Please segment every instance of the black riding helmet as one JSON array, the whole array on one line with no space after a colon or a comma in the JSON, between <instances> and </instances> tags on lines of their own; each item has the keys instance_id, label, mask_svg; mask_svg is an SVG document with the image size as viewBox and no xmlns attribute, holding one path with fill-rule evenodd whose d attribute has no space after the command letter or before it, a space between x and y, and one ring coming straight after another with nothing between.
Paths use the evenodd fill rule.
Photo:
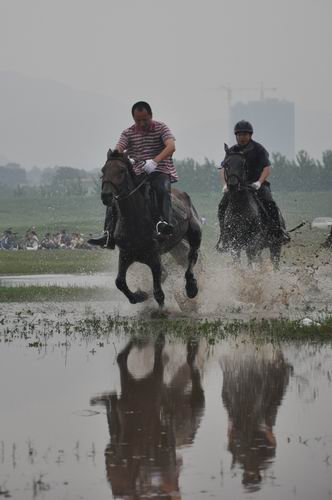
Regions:
<instances>
[{"instance_id":1,"label":"black riding helmet","mask_svg":"<svg viewBox=\"0 0 332 500\"><path fill-rule=\"evenodd\" d=\"M237 122L234 128L234 134L241 133L248 133L253 134L253 128L250 122L249 122L245 120L240 120L242 121Z\"/></svg>"}]
</instances>

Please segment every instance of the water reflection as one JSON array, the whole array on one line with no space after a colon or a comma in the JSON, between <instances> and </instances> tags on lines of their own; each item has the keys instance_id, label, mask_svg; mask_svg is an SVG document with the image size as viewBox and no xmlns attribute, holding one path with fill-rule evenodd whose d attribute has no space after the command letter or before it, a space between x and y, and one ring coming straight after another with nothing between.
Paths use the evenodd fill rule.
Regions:
<instances>
[{"instance_id":1,"label":"water reflection","mask_svg":"<svg viewBox=\"0 0 332 500\"><path fill-rule=\"evenodd\" d=\"M240 467L242 471L242 482L246 490L250 492L258 491L261 487L262 477L274 460L276 453L276 439L273 431L276 421L278 410L282 402L288 385L292 367L285 361L282 351L268 344L259 346L246 342L220 356L220 362L223 374L222 400L228 414L228 449L232 455L232 468Z\"/></svg>"},{"instance_id":2,"label":"water reflection","mask_svg":"<svg viewBox=\"0 0 332 500\"><path fill-rule=\"evenodd\" d=\"M191 340L187 343L187 361L179 367L168 385L164 381L164 366L167 361L162 357L165 341L164 336L160 335L154 345L154 362L152 371L143 378L137 379L128 370L128 357L135 344L131 340L118 356L117 361L120 372L121 390L120 396L113 392L92 398L91 405L103 404L106 408L110 439L105 451L106 473L114 496L136 498L148 496L155 498L180 499L179 477L183 461L177 451L179 447L192 444L201 421L205 403L200 374L195 364L198 348L198 342Z\"/></svg>"}]
</instances>

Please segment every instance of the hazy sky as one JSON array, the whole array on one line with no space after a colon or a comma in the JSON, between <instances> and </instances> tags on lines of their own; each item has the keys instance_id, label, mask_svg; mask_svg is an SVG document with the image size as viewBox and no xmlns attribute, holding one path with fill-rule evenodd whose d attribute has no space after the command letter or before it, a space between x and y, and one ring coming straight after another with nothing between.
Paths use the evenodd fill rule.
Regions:
<instances>
[{"instance_id":1,"label":"hazy sky","mask_svg":"<svg viewBox=\"0 0 332 500\"><path fill-rule=\"evenodd\" d=\"M26 75L50 78L67 84L76 89L87 90L111 96L115 99L128 104L128 126L130 122L130 105L141 98L150 102L157 118L168 123L177 135L178 149L181 153L181 130L192 128L196 130L194 141L201 136L204 144L204 124L213 121L220 127L220 144L228 136L226 94L222 91L213 89L228 82L235 87L258 87L262 80L267 87L276 87L278 92L265 94L295 101L298 119L302 123L297 123L296 148L305 148L317 156L323 149L332 148L332 140L325 126L320 130L320 113L332 119L332 101L330 96L332 87L331 32L332 0L167 0L0 0L0 71L16 71ZM234 92L234 100L257 98L260 93L256 92Z\"/></svg>"}]
</instances>

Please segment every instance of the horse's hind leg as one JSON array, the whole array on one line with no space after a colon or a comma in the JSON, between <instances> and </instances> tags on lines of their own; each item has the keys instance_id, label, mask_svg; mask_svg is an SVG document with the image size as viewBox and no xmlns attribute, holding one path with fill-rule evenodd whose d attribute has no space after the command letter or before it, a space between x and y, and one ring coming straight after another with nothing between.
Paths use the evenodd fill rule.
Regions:
<instances>
[{"instance_id":1,"label":"horse's hind leg","mask_svg":"<svg viewBox=\"0 0 332 500\"><path fill-rule=\"evenodd\" d=\"M123 292L128 299L132 304L139 303L145 301L149 296L144 292L139 290L133 293L129 288L126 281L126 277L127 271L129 267L133 262L133 260L127 253L120 250L119 257L118 274L115 282L118 289Z\"/></svg>"},{"instance_id":2,"label":"horse's hind leg","mask_svg":"<svg viewBox=\"0 0 332 500\"><path fill-rule=\"evenodd\" d=\"M202 234L199 224L192 220L189 225L188 231L186 236L188 240L190 246L188 256L188 266L185 275L186 284L185 286L187 295L189 298L193 298L197 295L198 291L197 281L194 276L193 269L197 261L198 257L198 251L200 247Z\"/></svg>"},{"instance_id":3,"label":"horse's hind leg","mask_svg":"<svg viewBox=\"0 0 332 500\"><path fill-rule=\"evenodd\" d=\"M279 270L281 253L281 244L279 243L274 243L274 244L270 246L270 257L273 265L274 271Z\"/></svg>"}]
</instances>

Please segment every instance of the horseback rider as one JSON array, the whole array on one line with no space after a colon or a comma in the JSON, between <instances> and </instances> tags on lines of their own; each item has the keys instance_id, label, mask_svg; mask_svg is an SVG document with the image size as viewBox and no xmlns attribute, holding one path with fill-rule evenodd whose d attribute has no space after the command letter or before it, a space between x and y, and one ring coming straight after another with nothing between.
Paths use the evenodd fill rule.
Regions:
<instances>
[{"instance_id":1,"label":"horseback rider","mask_svg":"<svg viewBox=\"0 0 332 500\"><path fill-rule=\"evenodd\" d=\"M222 190L223 196L218 208L218 213L221 229L223 226L224 216L229 199L229 195L224 173L224 163L229 153L238 151L244 153L245 157L246 179L248 183L257 192L258 202L262 204L262 211L271 219L272 225L268 224L274 236L284 243L291 241L285 229L284 221L275 201L273 200L269 182L267 180L271 172L269 154L265 148L260 144L252 139L253 131L252 125L248 121L242 120L234 126L234 133L236 137L237 144L228 149L225 157L220 166L222 180L224 183Z\"/></svg>"},{"instance_id":2,"label":"horseback rider","mask_svg":"<svg viewBox=\"0 0 332 500\"><path fill-rule=\"evenodd\" d=\"M135 123L123 131L115 148L120 153L126 152L132 160L132 170L138 181L145 174L149 174L149 182L157 197L159 217L156 227L156 235L172 235L173 229L171 222L171 183L178 179L172 156L175 150L175 138L166 124L153 120L151 106L142 100L132 105L132 116ZM113 203L107 207L103 237L91 239L87 243L114 249L115 245L113 236L116 224L116 208Z\"/></svg>"}]
</instances>

